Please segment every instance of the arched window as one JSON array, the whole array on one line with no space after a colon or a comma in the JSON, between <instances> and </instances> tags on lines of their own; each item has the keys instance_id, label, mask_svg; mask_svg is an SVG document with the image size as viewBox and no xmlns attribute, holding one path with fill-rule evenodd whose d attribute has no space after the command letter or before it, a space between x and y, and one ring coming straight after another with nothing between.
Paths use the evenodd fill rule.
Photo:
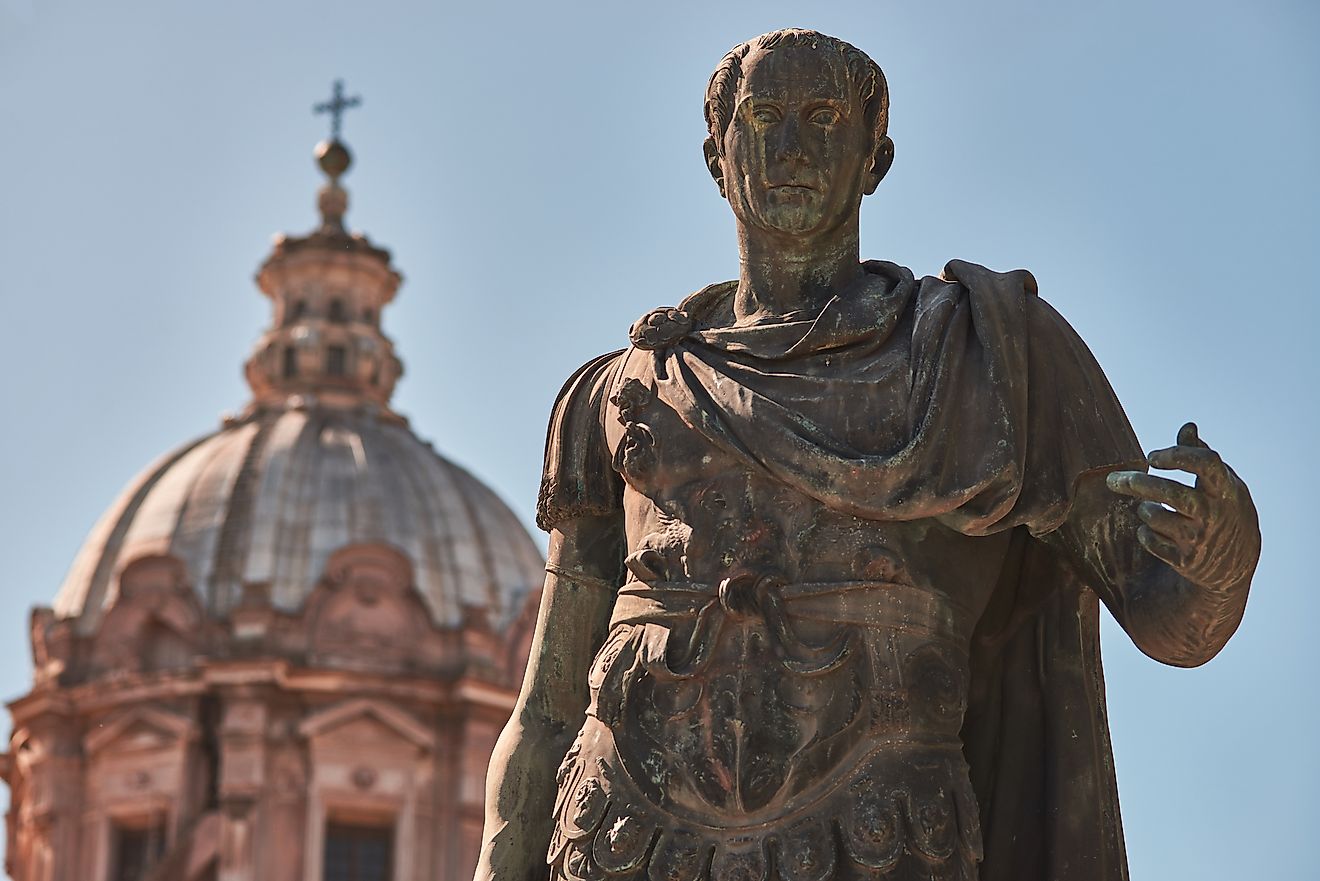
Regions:
<instances>
[{"instance_id":1,"label":"arched window","mask_svg":"<svg viewBox=\"0 0 1320 881\"><path fill-rule=\"evenodd\" d=\"M286 346L283 351L283 367L282 371L285 378L291 378L296 377L298 373L297 354L296 348L292 346Z\"/></svg>"},{"instance_id":2,"label":"arched window","mask_svg":"<svg viewBox=\"0 0 1320 881\"><path fill-rule=\"evenodd\" d=\"M342 323L345 319L345 313L343 301L339 299L333 299L329 302L328 311L328 320L335 323Z\"/></svg>"}]
</instances>

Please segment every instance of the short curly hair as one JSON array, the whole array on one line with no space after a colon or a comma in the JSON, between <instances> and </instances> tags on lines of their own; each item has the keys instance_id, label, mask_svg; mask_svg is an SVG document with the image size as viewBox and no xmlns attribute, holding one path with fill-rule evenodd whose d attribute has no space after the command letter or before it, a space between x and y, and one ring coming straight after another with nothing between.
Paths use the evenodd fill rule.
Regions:
<instances>
[{"instance_id":1,"label":"short curly hair","mask_svg":"<svg viewBox=\"0 0 1320 881\"><path fill-rule=\"evenodd\" d=\"M865 53L845 41L811 30L791 28L773 31L754 38L735 47L726 54L712 74L706 90L704 111L709 133L719 152L723 153L723 139L734 113L737 93L744 76L743 62L752 52L781 48L804 48L837 52L844 62L848 78L855 89L864 112L873 125L877 143L888 135L889 98L886 80L880 67Z\"/></svg>"}]
</instances>

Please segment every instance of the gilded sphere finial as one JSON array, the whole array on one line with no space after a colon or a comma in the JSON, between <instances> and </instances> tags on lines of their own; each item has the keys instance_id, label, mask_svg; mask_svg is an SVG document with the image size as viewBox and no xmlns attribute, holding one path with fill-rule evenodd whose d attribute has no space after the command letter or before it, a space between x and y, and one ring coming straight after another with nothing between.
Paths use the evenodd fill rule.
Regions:
<instances>
[{"instance_id":1,"label":"gilded sphere finial","mask_svg":"<svg viewBox=\"0 0 1320 881\"><path fill-rule=\"evenodd\" d=\"M315 150L315 156L319 166L322 170L333 182L347 171L351 164L352 158L348 148L338 139L319 142Z\"/></svg>"}]
</instances>

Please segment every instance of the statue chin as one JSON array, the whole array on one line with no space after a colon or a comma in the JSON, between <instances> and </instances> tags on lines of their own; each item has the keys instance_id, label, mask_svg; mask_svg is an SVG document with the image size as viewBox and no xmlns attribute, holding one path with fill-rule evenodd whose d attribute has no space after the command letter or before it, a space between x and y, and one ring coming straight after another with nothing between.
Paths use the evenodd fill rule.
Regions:
<instances>
[{"instance_id":1,"label":"statue chin","mask_svg":"<svg viewBox=\"0 0 1320 881\"><path fill-rule=\"evenodd\" d=\"M822 219L819 213L805 206L784 206L767 212L766 225L771 229L775 231L792 234L803 234L811 232L821 226Z\"/></svg>"},{"instance_id":2,"label":"statue chin","mask_svg":"<svg viewBox=\"0 0 1320 881\"><path fill-rule=\"evenodd\" d=\"M768 233L801 237L824 232L848 221L849 216L855 218L860 196L850 210L843 210L832 204L826 195L814 190L797 189L789 191L774 190L750 196L743 194L731 202L734 213L744 226L762 230Z\"/></svg>"},{"instance_id":3,"label":"statue chin","mask_svg":"<svg viewBox=\"0 0 1320 881\"><path fill-rule=\"evenodd\" d=\"M748 225L761 228L767 232L800 236L819 231L827 224L817 197L811 201L783 202L777 204L773 202L764 203L753 210L747 212L740 218Z\"/></svg>"}]
</instances>

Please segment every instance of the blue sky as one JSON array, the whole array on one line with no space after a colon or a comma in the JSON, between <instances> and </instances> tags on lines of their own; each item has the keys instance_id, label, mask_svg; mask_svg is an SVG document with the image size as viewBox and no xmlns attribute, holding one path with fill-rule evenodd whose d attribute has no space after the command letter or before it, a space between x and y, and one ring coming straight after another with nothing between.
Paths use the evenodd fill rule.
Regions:
<instances>
[{"instance_id":1,"label":"blue sky","mask_svg":"<svg viewBox=\"0 0 1320 881\"><path fill-rule=\"evenodd\" d=\"M809 26L849 39L879 60L891 82L894 170L863 209L863 253L934 274L952 257L1035 272L1043 296L1072 321L1103 363L1146 448L1166 446L1189 418L1253 487L1266 547L1242 631L1218 659L1194 672L1163 667L1141 656L1112 625L1104 633L1112 728L1134 879L1314 878L1307 842L1320 822L1320 756L1314 748L1320 609L1313 573L1317 356L1315 283L1308 267L1320 234L1320 6L1304 2L975 2L373 3L0 0L0 289L7 330L0 354L7 431L0 433L0 517L7 576L0 594L0 695L18 696L28 683L27 609L50 600L88 528L133 474L158 454L213 427L247 398L239 367L269 312L250 280L274 232L309 229L318 177L310 155L326 124L309 111L339 76L365 103L347 116L344 135L356 154L349 221L392 250L407 281L383 320L408 368L395 400L424 437L489 481L530 524L548 407L562 379L590 356L619 346L637 315L737 272L731 219L701 163L701 92L714 63L736 42L776 26Z\"/></svg>"}]
</instances>

